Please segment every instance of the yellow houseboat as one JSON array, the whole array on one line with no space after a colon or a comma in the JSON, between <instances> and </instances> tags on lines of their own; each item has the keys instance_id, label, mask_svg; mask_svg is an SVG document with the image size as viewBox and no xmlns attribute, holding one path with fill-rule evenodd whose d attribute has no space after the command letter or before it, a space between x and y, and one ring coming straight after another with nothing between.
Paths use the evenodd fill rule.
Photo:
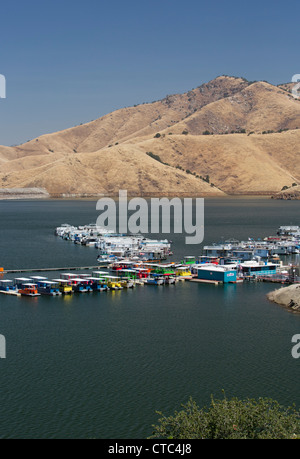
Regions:
<instances>
[{"instance_id":1,"label":"yellow houseboat","mask_svg":"<svg viewBox=\"0 0 300 459\"><path fill-rule=\"evenodd\" d=\"M71 280L65 279L54 279L53 282L57 282L61 293L66 295L67 294L72 294L73 292L73 290Z\"/></svg>"},{"instance_id":2,"label":"yellow houseboat","mask_svg":"<svg viewBox=\"0 0 300 459\"><path fill-rule=\"evenodd\" d=\"M176 267L175 272L176 277L179 281L180 280L192 279L193 275L192 277L191 269L185 266L181 267Z\"/></svg>"},{"instance_id":3,"label":"yellow houseboat","mask_svg":"<svg viewBox=\"0 0 300 459\"><path fill-rule=\"evenodd\" d=\"M123 286L121 285L121 281L119 277L115 276L105 275L101 276L104 278L107 283L108 288L112 290L118 290L123 289Z\"/></svg>"}]
</instances>

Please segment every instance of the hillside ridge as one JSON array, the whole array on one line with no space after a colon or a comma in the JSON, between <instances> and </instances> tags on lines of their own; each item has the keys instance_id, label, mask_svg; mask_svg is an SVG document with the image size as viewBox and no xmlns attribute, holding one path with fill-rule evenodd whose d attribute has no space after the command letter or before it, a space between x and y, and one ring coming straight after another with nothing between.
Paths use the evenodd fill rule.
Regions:
<instances>
[{"instance_id":1,"label":"hillside ridge","mask_svg":"<svg viewBox=\"0 0 300 459\"><path fill-rule=\"evenodd\" d=\"M132 195L159 194L218 196L229 194L261 194L270 195L280 192L284 186L300 183L299 155L300 125L300 102L290 94L291 86L287 84L276 86L263 81L250 82L243 78L220 76L215 79L185 93L169 95L159 101L119 109L88 123L41 136L16 147L0 146L0 188L42 188L52 196L117 195L119 189L128 189Z\"/></svg>"}]
</instances>

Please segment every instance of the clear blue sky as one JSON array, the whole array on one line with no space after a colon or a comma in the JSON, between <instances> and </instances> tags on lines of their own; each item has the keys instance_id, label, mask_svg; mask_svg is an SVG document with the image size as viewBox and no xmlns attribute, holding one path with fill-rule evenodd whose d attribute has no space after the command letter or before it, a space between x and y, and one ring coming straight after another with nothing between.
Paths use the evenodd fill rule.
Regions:
<instances>
[{"instance_id":1,"label":"clear blue sky","mask_svg":"<svg viewBox=\"0 0 300 459\"><path fill-rule=\"evenodd\" d=\"M292 76L300 72L298 31L299 25L300 2L293 0L288 2L260 1L254 0L250 2L234 1L168 0L88 0L82 1L72 0L30 0L1 3L0 73L5 75L7 82L7 99L0 99L0 145L18 144L43 134L59 130L95 119L118 108L160 99L169 94L187 91L222 74L242 76L250 80L266 80L275 84L291 81Z\"/></svg>"}]
</instances>

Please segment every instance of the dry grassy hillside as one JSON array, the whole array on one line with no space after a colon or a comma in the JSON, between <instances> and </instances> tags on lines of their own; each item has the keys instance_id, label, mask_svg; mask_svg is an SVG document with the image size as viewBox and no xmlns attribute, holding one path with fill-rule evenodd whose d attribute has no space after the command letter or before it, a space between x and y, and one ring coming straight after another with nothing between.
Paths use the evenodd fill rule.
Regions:
<instances>
[{"instance_id":1,"label":"dry grassy hillside","mask_svg":"<svg viewBox=\"0 0 300 459\"><path fill-rule=\"evenodd\" d=\"M126 189L132 194L140 195L151 194L165 195L176 194L220 195L224 192L234 194L277 193L285 186L300 182L299 150L300 130L300 102L288 92L289 86L276 87L264 82L247 83L246 79L222 76L184 94L171 95L160 101L118 110L92 122L55 133L45 135L17 147L0 147L0 188L43 188L53 195L87 195L118 194L119 189Z\"/></svg>"},{"instance_id":2,"label":"dry grassy hillside","mask_svg":"<svg viewBox=\"0 0 300 459\"><path fill-rule=\"evenodd\" d=\"M200 195L204 196L215 195L223 195L224 193L202 180L173 167L164 165L145 154L141 156L140 151L131 146L121 146L86 154L51 155L56 159L51 161L49 156L34 156L11 162L13 167L6 166L1 170L0 188L36 188L45 189L53 196L83 196L116 195L121 188L127 190L129 195Z\"/></svg>"},{"instance_id":3,"label":"dry grassy hillside","mask_svg":"<svg viewBox=\"0 0 300 459\"><path fill-rule=\"evenodd\" d=\"M141 151L141 155L145 152L151 152L159 156L165 162L205 177L209 175L210 182L214 184L227 193L234 194L272 193L281 190L283 186L290 186L295 182L300 182L300 151L298 147L300 143L300 130L296 130L273 134L237 134L205 136L179 135L168 135L157 138L137 139L135 144Z\"/></svg>"}]
</instances>

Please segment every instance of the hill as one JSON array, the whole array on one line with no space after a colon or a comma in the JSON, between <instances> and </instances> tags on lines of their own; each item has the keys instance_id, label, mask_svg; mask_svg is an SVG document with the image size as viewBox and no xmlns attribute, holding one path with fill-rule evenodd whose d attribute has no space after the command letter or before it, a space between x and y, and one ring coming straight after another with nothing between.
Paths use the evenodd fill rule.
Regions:
<instances>
[{"instance_id":1,"label":"hill","mask_svg":"<svg viewBox=\"0 0 300 459\"><path fill-rule=\"evenodd\" d=\"M131 195L187 195L262 194L275 194L285 187L300 182L299 150L300 130L300 102L290 94L288 85L277 87L265 82L249 82L242 78L222 76L184 94L168 95L163 100L118 110L91 122L55 133L43 135L24 144L14 147L0 146L0 188L42 188L53 196L80 196L117 195L120 189L127 189Z\"/></svg>"}]
</instances>

